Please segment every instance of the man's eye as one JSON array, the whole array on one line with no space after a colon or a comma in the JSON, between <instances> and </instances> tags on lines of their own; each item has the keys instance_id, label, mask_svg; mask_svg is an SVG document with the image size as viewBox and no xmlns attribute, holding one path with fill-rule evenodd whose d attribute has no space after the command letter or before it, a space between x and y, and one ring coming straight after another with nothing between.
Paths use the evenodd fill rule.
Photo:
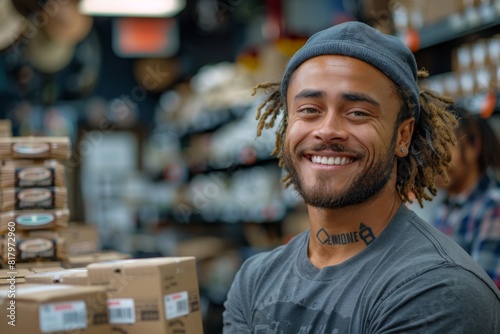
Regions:
<instances>
[{"instance_id":1,"label":"man's eye","mask_svg":"<svg viewBox=\"0 0 500 334\"><path fill-rule=\"evenodd\" d=\"M351 114L352 116L359 117L367 116L368 115L367 113L363 111L358 110L356 111L352 111Z\"/></svg>"},{"instance_id":2,"label":"man's eye","mask_svg":"<svg viewBox=\"0 0 500 334\"><path fill-rule=\"evenodd\" d=\"M319 112L316 109L312 108L304 108L299 110L299 113L309 114L313 114Z\"/></svg>"}]
</instances>

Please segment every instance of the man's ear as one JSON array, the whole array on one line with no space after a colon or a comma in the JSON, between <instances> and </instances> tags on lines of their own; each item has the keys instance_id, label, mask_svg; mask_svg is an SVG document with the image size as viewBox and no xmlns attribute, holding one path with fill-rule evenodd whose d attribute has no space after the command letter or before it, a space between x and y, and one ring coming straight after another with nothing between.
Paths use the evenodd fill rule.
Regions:
<instances>
[{"instance_id":1,"label":"man's ear","mask_svg":"<svg viewBox=\"0 0 500 334\"><path fill-rule=\"evenodd\" d=\"M403 121L399 127L398 132L395 150L395 155L399 157L404 157L408 154L414 129L415 122L414 118L410 118Z\"/></svg>"}]
</instances>

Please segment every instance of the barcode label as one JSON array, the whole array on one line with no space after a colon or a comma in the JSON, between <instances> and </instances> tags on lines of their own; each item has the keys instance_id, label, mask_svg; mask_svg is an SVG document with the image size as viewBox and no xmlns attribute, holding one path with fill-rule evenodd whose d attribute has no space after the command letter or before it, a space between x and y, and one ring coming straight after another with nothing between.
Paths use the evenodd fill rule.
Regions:
<instances>
[{"instance_id":1,"label":"barcode label","mask_svg":"<svg viewBox=\"0 0 500 334\"><path fill-rule=\"evenodd\" d=\"M173 294L165 295L164 300L166 316L166 319L170 319L182 316L189 314L188 294L186 290L182 292L175 293Z\"/></svg>"},{"instance_id":2,"label":"barcode label","mask_svg":"<svg viewBox=\"0 0 500 334\"><path fill-rule=\"evenodd\" d=\"M135 323L135 307L134 300L130 298L121 298L119 299L108 299L107 306L108 304L109 322L112 324L131 324Z\"/></svg>"},{"instance_id":3,"label":"barcode label","mask_svg":"<svg viewBox=\"0 0 500 334\"><path fill-rule=\"evenodd\" d=\"M87 328L87 313L85 301L70 301L72 302L49 303L41 305L39 309L40 328L42 332L47 332L68 331Z\"/></svg>"}]
</instances>

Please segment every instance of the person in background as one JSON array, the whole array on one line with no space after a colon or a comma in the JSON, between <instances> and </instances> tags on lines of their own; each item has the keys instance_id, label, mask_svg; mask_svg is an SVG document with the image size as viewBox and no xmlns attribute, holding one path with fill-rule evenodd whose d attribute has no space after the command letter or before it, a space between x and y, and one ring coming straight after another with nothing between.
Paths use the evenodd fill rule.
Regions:
<instances>
[{"instance_id":1,"label":"person in background","mask_svg":"<svg viewBox=\"0 0 500 334\"><path fill-rule=\"evenodd\" d=\"M412 192L420 203L435 194L434 177L440 175L447 180L447 167L451 160L450 143L455 143L456 117L445 109L452 101L418 87L418 77L428 74L418 70L414 56L399 38L383 33L361 22L346 22L316 33L290 60L280 83L264 83L255 88L265 88L269 94L257 110L258 136L265 128L271 128L281 115L274 152L287 172L284 183L295 187L307 205L310 228L275 249L254 255L245 260L234 279L224 304L223 333L284 333L289 334L338 333L500 333L500 292L483 269L455 242L421 219L404 205Z\"/></svg>"},{"instance_id":2,"label":"person in background","mask_svg":"<svg viewBox=\"0 0 500 334\"><path fill-rule=\"evenodd\" d=\"M436 177L436 186L445 191L445 198L435 209L435 215L432 224L454 240L471 255L493 280L500 289L500 184L499 180L500 170L500 143L487 119L472 114L461 106L456 105L451 107L458 115L459 125L455 132L459 142L452 149L452 161L448 170L449 179L447 183L440 177Z\"/></svg>"}]
</instances>

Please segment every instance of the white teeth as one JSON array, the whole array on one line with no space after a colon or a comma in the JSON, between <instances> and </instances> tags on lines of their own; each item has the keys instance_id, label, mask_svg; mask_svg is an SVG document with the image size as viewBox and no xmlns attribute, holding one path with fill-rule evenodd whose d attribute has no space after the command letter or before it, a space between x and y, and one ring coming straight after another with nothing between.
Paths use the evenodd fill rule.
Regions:
<instances>
[{"instance_id":1,"label":"white teeth","mask_svg":"<svg viewBox=\"0 0 500 334\"><path fill-rule=\"evenodd\" d=\"M330 157L312 156L311 158L311 162L326 165L344 165L352 162L353 161L351 158L343 157L342 158L338 157Z\"/></svg>"}]
</instances>

